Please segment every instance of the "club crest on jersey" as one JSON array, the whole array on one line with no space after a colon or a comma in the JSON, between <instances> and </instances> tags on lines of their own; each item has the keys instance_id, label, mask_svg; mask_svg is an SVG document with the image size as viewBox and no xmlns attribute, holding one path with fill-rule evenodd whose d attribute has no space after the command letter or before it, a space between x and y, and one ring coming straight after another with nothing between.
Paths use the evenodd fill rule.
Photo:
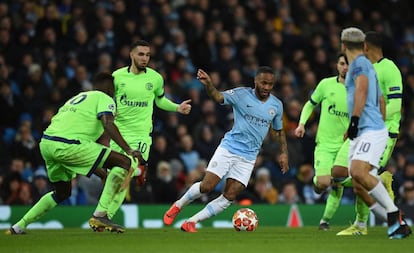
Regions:
<instances>
[{"instance_id":1,"label":"club crest on jersey","mask_svg":"<svg viewBox=\"0 0 414 253\"><path fill-rule=\"evenodd\" d=\"M230 95L233 95L234 94L234 90L233 89L229 89L231 90L224 91Z\"/></svg>"},{"instance_id":2,"label":"club crest on jersey","mask_svg":"<svg viewBox=\"0 0 414 253\"><path fill-rule=\"evenodd\" d=\"M153 84L151 83L146 83L145 86L147 90L152 90L153 88Z\"/></svg>"},{"instance_id":3,"label":"club crest on jersey","mask_svg":"<svg viewBox=\"0 0 414 253\"><path fill-rule=\"evenodd\" d=\"M272 118L273 117L277 114L276 113L275 109L271 108L270 110L269 108L269 114Z\"/></svg>"},{"instance_id":4,"label":"club crest on jersey","mask_svg":"<svg viewBox=\"0 0 414 253\"><path fill-rule=\"evenodd\" d=\"M107 107L112 111L115 109L115 105L113 104L111 104Z\"/></svg>"}]
</instances>

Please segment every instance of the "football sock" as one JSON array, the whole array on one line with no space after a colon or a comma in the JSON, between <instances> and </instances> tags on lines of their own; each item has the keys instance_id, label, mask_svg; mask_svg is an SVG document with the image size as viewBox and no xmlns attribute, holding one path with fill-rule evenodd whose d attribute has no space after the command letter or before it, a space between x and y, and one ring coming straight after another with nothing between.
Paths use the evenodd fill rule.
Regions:
<instances>
[{"instance_id":1,"label":"football sock","mask_svg":"<svg viewBox=\"0 0 414 253\"><path fill-rule=\"evenodd\" d=\"M326 203L324 212L322 218L322 220L328 223L332 218L336 212L340 204L343 193L344 188L341 186L337 187L332 187L329 193Z\"/></svg>"},{"instance_id":2,"label":"football sock","mask_svg":"<svg viewBox=\"0 0 414 253\"><path fill-rule=\"evenodd\" d=\"M353 187L352 180L350 177L347 177L346 179L339 183L343 186L346 187Z\"/></svg>"},{"instance_id":3,"label":"football sock","mask_svg":"<svg viewBox=\"0 0 414 253\"><path fill-rule=\"evenodd\" d=\"M99 202L95 210L94 215L100 217L106 215L111 204L114 199L115 195L120 192L120 189L125 178L128 172L124 169L119 167L114 167L110 171L105 183L103 191L99 200Z\"/></svg>"},{"instance_id":4,"label":"football sock","mask_svg":"<svg viewBox=\"0 0 414 253\"><path fill-rule=\"evenodd\" d=\"M359 226L360 227L365 228L369 217L369 213L370 211L368 207L362 199L358 195L356 198L355 207L356 217L355 224Z\"/></svg>"},{"instance_id":5,"label":"football sock","mask_svg":"<svg viewBox=\"0 0 414 253\"><path fill-rule=\"evenodd\" d=\"M369 207L369 208L374 214L377 218L384 222L388 221L387 220L387 213L383 207L377 203L376 203Z\"/></svg>"},{"instance_id":6,"label":"football sock","mask_svg":"<svg viewBox=\"0 0 414 253\"><path fill-rule=\"evenodd\" d=\"M112 219L121 206L126 196L127 190L129 190L129 188L127 188L115 194L108 208L107 213L109 219Z\"/></svg>"},{"instance_id":7,"label":"football sock","mask_svg":"<svg viewBox=\"0 0 414 253\"><path fill-rule=\"evenodd\" d=\"M193 222L197 222L205 220L211 217L216 215L221 212L229 206L230 206L232 202L227 199L222 195L219 196L219 197L215 199L210 202L200 211L194 215L195 216L190 217L188 221Z\"/></svg>"},{"instance_id":8,"label":"football sock","mask_svg":"<svg viewBox=\"0 0 414 253\"><path fill-rule=\"evenodd\" d=\"M37 220L47 212L51 209L55 207L57 203L53 197L54 192L53 191L46 193L25 215L24 215L22 219L18 221L15 225L17 225L19 229L25 229L28 225ZM15 228L14 225L13 228Z\"/></svg>"},{"instance_id":9,"label":"football sock","mask_svg":"<svg viewBox=\"0 0 414 253\"><path fill-rule=\"evenodd\" d=\"M377 185L372 189L369 192L369 193L386 211L388 213L397 211L398 209L393 202L390 197L383 184L379 181L378 181Z\"/></svg>"},{"instance_id":10,"label":"football sock","mask_svg":"<svg viewBox=\"0 0 414 253\"><path fill-rule=\"evenodd\" d=\"M196 182L198 183L194 183L180 199L179 199L174 203L180 208L181 208L187 205L196 199L197 199L201 196L200 187L201 182Z\"/></svg>"}]
</instances>

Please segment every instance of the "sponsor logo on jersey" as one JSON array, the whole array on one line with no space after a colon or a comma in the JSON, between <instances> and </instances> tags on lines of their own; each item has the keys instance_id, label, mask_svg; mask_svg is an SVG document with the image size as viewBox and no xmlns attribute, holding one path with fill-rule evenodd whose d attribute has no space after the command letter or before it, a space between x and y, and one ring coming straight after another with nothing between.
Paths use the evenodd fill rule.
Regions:
<instances>
[{"instance_id":1,"label":"sponsor logo on jersey","mask_svg":"<svg viewBox=\"0 0 414 253\"><path fill-rule=\"evenodd\" d=\"M254 115L249 114L245 114L244 117L251 125L254 125L262 127L267 127L271 124L271 120L260 118Z\"/></svg>"},{"instance_id":2,"label":"sponsor logo on jersey","mask_svg":"<svg viewBox=\"0 0 414 253\"><path fill-rule=\"evenodd\" d=\"M348 112L344 112L342 111L336 110L336 106L335 104L328 106L328 113L332 115L334 115L340 117L348 117Z\"/></svg>"},{"instance_id":3,"label":"sponsor logo on jersey","mask_svg":"<svg viewBox=\"0 0 414 253\"><path fill-rule=\"evenodd\" d=\"M124 93L120 98L119 100L121 105L135 107L148 107L148 101L132 101L127 99L127 95Z\"/></svg>"}]
</instances>

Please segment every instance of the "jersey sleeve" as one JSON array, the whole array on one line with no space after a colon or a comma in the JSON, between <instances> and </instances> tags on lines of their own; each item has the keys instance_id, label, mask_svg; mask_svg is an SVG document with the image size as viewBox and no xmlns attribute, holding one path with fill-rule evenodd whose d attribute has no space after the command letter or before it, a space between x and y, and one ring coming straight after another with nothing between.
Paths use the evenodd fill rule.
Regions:
<instances>
[{"instance_id":1,"label":"jersey sleeve","mask_svg":"<svg viewBox=\"0 0 414 253\"><path fill-rule=\"evenodd\" d=\"M403 88L402 81L402 77L400 72L398 68L395 64L391 64L387 69L382 71L383 76L384 80L383 81L384 87L382 89L387 102L386 107L386 118L388 119L393 115L401 112L402 96Z\"/></svg>"},{"instance_id":2,"label":"jersey sleeve","mask_svg":"<svg viewBox=\"0 0 414 253\"><path fill-rule=\"evenodd\" d=\"M307 101L303 107L300 117L299 123L305 125L307 121L312 113L314 108L315 108L310 99L309 101Z\"/></svg>"},{"instance_id":3,"label":"jersey sleeve","mask_svg":"<svg viewBox=\"0 0 414 253\"><path fill-rule=\"evenodd\" d=\"M403 87L402 82L402 77L398 67L393 64L389 66L389 67L386 71L382 71L383 76L384 80L384 96L387 96L388 99L402 98L402 91Z\"/></svg>"},{"instance_id":4,"label":"jersey sleeve","mask_svg":"<svg viewBox=\"0 0 414 253\"><path fill-rule=\"evenodd\" d=\"M324 78L323 80L319 82L319 83L312 94L309 101L310 101L311 104L315 106L317 105L323 100L324 96L325 85Z\"/></svg>"},{"instance_id":5,"label":"jersey sleeve","mask_svg":"<svg viewBox=\"0 0 414 253\"><path fill-rule=\"evenodd\" d=\"M277 112L274 118L273 117L272 125L273 129L279 131L277 130L281 130L283 127L282 116L283 118L283 104L279 101L278 100L278 105Z\"/></svg>"},{"instance_id":6,"label":"jersey sleeve","mask_svg":"<svg viewBox=\"0 0 414 253\"><path fill-rule=\"evenodd\" d=\"M156 98L162 98L160 97L164 96L164 81L161 75L157 75L157 77L155 81L156 89L154 90L154 94Z\"/></svg>"},{"instance_id":7,"label":"jersey sleeve","mask_svg":"<svg viewBox=\"0 0 414 253\"><path fill-rule=\"evenodd\" d=\"M114 116L116 111L115 101L112 98L105 94L101 94L99 97L98 101L97 110L97 118L99 118L103 115L110 114Z\"/></svg>"},{"instance_id":8,"label":"jersey sleeve","mask_svg":"<svg viewBox=\"0 0 414 253\"><path fill-rule=\"evenodd\" d=\"M222 92L221 93L224 98L223 105L234 105L237 100L238 102L239 98L240 89L230 89Z\"/></svg>"}]
</instances>

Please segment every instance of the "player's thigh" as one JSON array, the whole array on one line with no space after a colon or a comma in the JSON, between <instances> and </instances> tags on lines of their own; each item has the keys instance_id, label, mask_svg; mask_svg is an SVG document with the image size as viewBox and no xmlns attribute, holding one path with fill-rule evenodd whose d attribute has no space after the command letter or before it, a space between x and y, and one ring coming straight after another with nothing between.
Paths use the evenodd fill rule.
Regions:
<instances>
[{"instance_id":1,"label":"player's thigh","mask_svg":"<svg viewBox=\"0 0 414 253\"><path fill-rule=\"evenodd\" d=\"M219 147L218 147L209 162L206 169L207 172L210 172L218 176L220 179L227 174L230 169L231 165L231 160L233 156L230 152L223 148Z\"/></svg>"},{"instance_id":2,"label":"player's thigh","mask_svg":"<svg viewBox=\"0 0 414 253\"><path fill-rule=\"evenodd\" d=\"M91 176L96 168L101 168L110 153L110 149L103 146L103 145L93 142L86 142L79 144L69 144L57 142L50 145L55 146L49 150L54 153L49 156L49 161L47 164L48 174L51 182L64 181L70 180L78 174L87 176Z\"/></svg>"},{"instance_id":3,"label":"player's thigh","mask_svg":"<svg viewBox=\"0 0 414 253\"><path fill-rule=\"evenodd\" d=\"M397 138L394 138L388 137L386 147L382 156L379 163L380 167L385 167L387 164L391 156L397 141Z\"/></svg>"},{"instance_id":4,"label":"player's thigh","mask_svg":"<svg viewBox=\"0 0 414 253\"><path fill-rule=\"evenodd\" d=\"M378 168L380 159L385 149L388 137L388 133L385 128L382 130L368 131L357 138L351 141L350 142L350 153L349 155L351 160L357 160L362 161L367 163L375 168ZM351 165L352 168L352 162Z\"/></svg>"},{"instance_id":5,"label":"player's thigh","mask_svg":"<svg viewBox=\"0 0 414 253\"><path fill-rule=\"evenodd\" d=\"M230 169L227 175L227 178L236 180L241 183L244 187L247 187L250 178L254 168L255 160L249 161L251 160L246 160L245 158L235 155L234 154L232 161L232 165L231 163Z\"/></svg>"},{"instance_id":6,"label":"player's thigh","mask_svg":"<svg viewBox=\"0 0 414 253\"><path fill-rule=\"evenodd\" d=\"M235 199L239 193L241 193L246 187L244 184L237 180L229 177L226 180L225 188L224 189L224 193L223 193L226 198L231 201Z\"/></svg>"},{"instance_id":7,"label":"player's thigh","mask_svg":"<svg viewBox=\"0 0 414 253\"><path fill-rule=\"evenodd\" d=\"M350 143L348 138L342 145L338 152L337 152L334 163L334 166L346 167L347 169L349 166L348 162L349 152L350 146L349 145Z\"/></svg>"},{"instance_id":8,"label":"player's thigh","mask_svg":"<svg viewBox=\"0 0 414 253\"><path fill-rule=\"evenodd\" d=\"M315 177L324 176L330 176L331 174L331 170L333 166L337 151L336 149L329 148L325 146L319 145L318 144L315 148L314 155L314 159Z\"/></svg>"}]
</instances>

